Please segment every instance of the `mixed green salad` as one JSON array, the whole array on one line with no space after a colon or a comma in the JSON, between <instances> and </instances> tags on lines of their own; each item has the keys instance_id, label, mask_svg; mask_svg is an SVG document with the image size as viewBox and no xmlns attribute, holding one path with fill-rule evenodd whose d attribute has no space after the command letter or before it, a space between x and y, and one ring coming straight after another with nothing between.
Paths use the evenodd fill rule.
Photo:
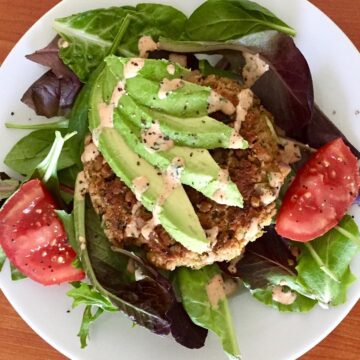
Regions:
<instances>
[{"instance_id":1,"label":"mixed green salad","mask_svg":"<svg viewBox=\"0 0 360 360\"><path fill-rule=\"evenodd\" d=\"M134 322L159 335L171 334L179 344L194 349L203 347L209 330L217 334L229 359L240 359L240 352L227 300L242 285L258 301L283 312L306 312L319 305L325 308L345 303L348 288L355 279L349 266L360 247L359 229L347 210L357 201L360 184L358 161L360 153L330 121L314 102L313 84L308 64L294 42L295 31L266 8L247 0L207 0L188 17L173 7L160 4L142 4L91 10L55 20L53 26L58 35L48 46L26 57L30 60L50 68L23 94L22 101L40 115L53 120L35 124L6 123L8 128L33 130L14 145L3 161L7 166L23 176L21 181L0 173L0 270L8 257L13 281L27 277L44 285L70 283L73 288L66 294L73 299L73 306L84 306L84 313L79 333L81 348L86 346L91 324L105 312L123 312ZM261 134L243 135L253 113L266 123L268 135L279 153L288 155L276 164L283 172L266 172L267 184L254 184L259 197L249 200L242 185L250 174L243 170L235 176L224 167L217 154L225 151L241 161L245 155L263 171L268 154L255 154ZM195 193L214 207L242 213L266 209L267 219L250 218L244 234L236 235L229 226L223 246L235 242L231 255L216 252L220 226L204 227L204 215L195 210ZM129 192L133 207L115 201L121 191L114 187L111 195L97 190L88 165L93 163L104 189L111 180ZM160 227L170 243L167 255L145 250ZM122 215L124 209L134 215L140 205L152 217L140 227ZM101 206L102 197L114 200L116 225L108 226L107 209ZM216 90L217 85L237 89L233 100ZM115 236L123 228L131 240L121 241ZM107 165L111 175L100 175Z\"/></svg>"}]
</instances>

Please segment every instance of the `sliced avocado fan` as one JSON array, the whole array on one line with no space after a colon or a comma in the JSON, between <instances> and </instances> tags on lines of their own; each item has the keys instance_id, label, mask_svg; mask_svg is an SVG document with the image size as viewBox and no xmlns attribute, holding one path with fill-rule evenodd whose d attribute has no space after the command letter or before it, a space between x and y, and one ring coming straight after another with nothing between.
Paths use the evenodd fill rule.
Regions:
<instances>
[{"instance_id":1,"label":"sliced avocado fan","mask_svg":"<svg viewBox=\"0 0 360 360\"><path fill-rule=\"evenodd\" d=\"M188 105L185 110L181 107L183 118L173 116L159 110L155 110L138 103L128 94L128 85L130 81L136 82L139 77L147 77L148 81L152 82L159 88L160 81L166 75L170 80L188 75L188 70L164 60L125 59L112 56L106 59L107 65L101 78L98 83L102 90L103 98L110 101L114 87L120 82L124 82L125 90L113 112L113 125L123 136L128 145L143 158L153 165L163 171L168 167L174 157L179 156L185 161L184 170L181 175L181 182L195 189L216 202L225 205L243 207L243 199L237 187L224 172L210 155L206 148L223 147L224 143L228 143L233 129L210 117L202 114L206 111L210 89L195 84L192 90L195 95L184 100ZM154 120L158 124L164 137L171 139L175 145L163 151L151 151L140 135L154 124ZM126 68L130 62L139 65L135 77L125 79ZM200 112L200 116L193 118L186 118L187 115L192 116L196 112ZM144 97L148 96L148 88L143 88ZM173 74L168 73L171 65ZM200 93L202 100L198 102Z\"/></svg>"},{"instance_id":2,"label":"sliced avocado fan","mask_svg":"<svg viewBox=\"0 0 360 360\"><path fill-rule=\"evenodd\" d=\"M115 173L135 194L147 210L152 211L155 218L174 239L188 249L194 252L201 253L209 250L209 242L190 201L183 187L179 184L171 189L161 203L158 202L164 194L164 190L168 186L164 177L156 168L143 159L129 147L123 137L115 128L109 127L101 127L101 120L103 105L102 89L99 83L95 81L91 96L91 106L89 112L89 120L90 128L93 132L93 136L100 151L109 165ZM109 110L113 106L108 104ZM99 79L103 77L100 74Z\"/></svg>"},{"instance_id":3,"label":"sliced avocado fan","mask_svg":"<svg viewBox=\"0 0 360 360\"><path fill-rule=\"evenodd\" d=\"M225 112L234 110L232 105L215 93L215 100L219 102L210 111L209 106L213 107L214 94L210 88L186 82L182 79L190 71L176 64L163 60L128 59L111 56L105 60L106 66L94 83L91 96L89 111L89 126L95 143L113 170L135 194L145 207L153 213L153 226L160 223L173 238L191 251L201 253L210 250L210 244L188 197L180 182L191 186L216 202L223 204L242 207L243 199L236 185L230 179L226 170L221 169L206 149L219 148L247 148L247 142L230 127L208 116L207 112L216 111L218 105ZM168 174L175 174L174 178L169 178Z\"/></svg>"}]
</instances>

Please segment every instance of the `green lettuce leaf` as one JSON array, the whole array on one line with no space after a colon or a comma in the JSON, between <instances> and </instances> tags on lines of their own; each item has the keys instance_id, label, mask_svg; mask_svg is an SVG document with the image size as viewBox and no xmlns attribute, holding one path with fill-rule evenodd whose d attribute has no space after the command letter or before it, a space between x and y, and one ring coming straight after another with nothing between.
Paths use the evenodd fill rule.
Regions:
<instances>
[{"instance_id":1,"label":"green lettuce leaf","mask_svg":"<svg viewBox=\"0 0 360 360\"><path fill-rule=\"evenodd\" d=\"M68 46L60 48L60 56L64 63L72 69L82 81L86 81L91 73L95 70L108 53L122 21L127 15L131 16L132 21L126 37L115 53L121 55L130 57L138 55L138 41L141 36L145 35L152 36L155 41L161 36L167 36L178 40L183 35L186 18L184 14L170 6L157 4L140 4L135 7L114 7L106 9L97 9L77 14L67 17L55 20L54 24L54 28L62 38L66 41Z\"/></svg>"},{"instance_id":2,"label":"green lettuce leaf","mask_svg":"<svg viewBox=\"0 0 360 360\"><path fill-rule=\"evenodd\" d=\"M4 162L8 166L15 171L26 176L30 176L34 171L38 164L46 158L53 144L55 137L55 130L38 130L33 132L32 132L21 139L17 142L6 156ZM58 163L58 169L64 169L73 165L76 162L72 156L72 150L69 142L64 144ZM63 135L67 134L64 129L59 132Z\"/></svg>"},{"instance_id":3,"label":"green lettuce leaf","mask_svg":"<svg viewBox=\"0 0 360 360\"><path fill-rule=\"evenodd\" d=\"M208 295L207 287L212 280L216 277L221 277L221 272L217 265L211 265L198 270L192 270L188 268L179 268L176 272L176 280L184 307L187 312L194 323L198 325L214 332L220 338L224 350L230 359L240 359L240 353L227 299L221 283L217 285L222 288L216 290L223 294L217 299L216 303L212 303Z\"/></svg>"},{"instance_id":4,"label":"green lettuce leaf","mask_svg":"<svg viewBox=\"0 0 360 360\"><path fill-rule=\"evenodd\" d=\"M14 265L10 263L11 277L12 280L15 281L21 280L27 278L27 276L20 272Z\"/></svg>"},{"instance_id":5,"label":"green lettuce leaf","mask_svg":"<svg viewBox=\"0 0 360 360\"><path fill-rule=\"evenodd\" d=\"M297 282L302 286L310 290L322 304L340 305L346 301L346 292L349 285L355 280L355 276L350 271L349 265L354 256L359 250L359 244L352 239L340 232L335 228L322 236L302 246L301 254L296 269L298 273ZM354 237L359 239L359 231L357 226L353 219L347 214L337 227L343 229Z\"/></svg>"},{"instance_id":6,"label":"green lettuce leaf","mask_svg":"<svg viewBox=\"0 0 360 360\"><path fill-rule=\"evenodd\" d=\"M311 310L317 303L317 301L304 296L299 293L295 292L296 296L295 300L292 304L288 305L283 304L273 300L272 287L264 289L256 289L251 291L251 293L257 300L282 312L307 312Z\"/></svg>"},{"instance_id":7,"label":"green lettuce leaf","mask_svg":"<svg viewBox=\"0 0 360 360\"><path fill-rule=\"evenodd\" d=\"M241 37L250 34L270 29L279 31L291 35L295 35L295 31L267 9L253 2L245 0L212 0L204 3L192 13L186 25L186 32L189 38L193 40L222 41Z\"/></svg>"}]
</instances>

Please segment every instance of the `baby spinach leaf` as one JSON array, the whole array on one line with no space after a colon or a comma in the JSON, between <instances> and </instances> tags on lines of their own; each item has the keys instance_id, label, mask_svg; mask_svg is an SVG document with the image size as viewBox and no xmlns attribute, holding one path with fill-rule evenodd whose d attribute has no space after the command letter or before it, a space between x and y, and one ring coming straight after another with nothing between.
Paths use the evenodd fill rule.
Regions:
<instances>
[{"instance_id":1,"label":"baby spinach leaf","mask_svg":"<svg viewBox=\"0 0 360 360\"><path fill-rule=\"evenodd\" d=\"M215 41L223 41L241 37L249 34L271 29L279 31L291 35L295 35L295 31L268 10L253 2L245 0L212 0L204 3L192 13L186 25L186 33L190 39L194 40Z\"/></svg>"},{"instance_id":2,"label":"baby spinach leaf","mask_svg":"<svg viewBox=\"0 0 360 360\"><path fill-rule=\"evenodd\" d=\"M175 38L179 38L183 32L186 19L184 14L170 6L157 4L140 4L135 7L114 7L106 9L98 9L72 15L68 17L55 20L54 24L54 28L66 42L60 51L60 55L63 61L79 76L82 81L86 81L91 73L95 70L108 53L116 35L119 27L126 15L130 15L132 20L126 37L115 53L125 56L134 56L138 55L138 40L143 35L152 36L155 41L161 36L167 36Z\"/></svg>"},{"instance_id":3,"label":"baby spinach leaf","mask_svg":"<svg viewBox=\"0 0 360 360\"><path fill-rule=\"evenodd\" d=\"M176 270L176 279L184 307L194 323L212 331L219 336L224 350L231 359L240 359L240 353L234 328L232 323L230 311L224 290L222 281L221 272L217 265L211 265L198 270L192 270L184 267ZM212 296L210 288L215 292Z\"/></svg>"},{"instance_id":4,"label":"baby spinach leaf","mask_svg":"<svg viewBox=\"0 0 360 360\"><path fill-rule=\"evenodd\" d=\"M4 162L7 166L21 174L27 176L31 175L36 167L48 154L54 141L55 135L54 130L37 130L27 135L18 141L6 156ZM72 166L75 162L71 155L72 151L68 141L64 146L61 153L58 164L58 169L63 169ZM61 129L60 134L65 135L66 131Z\"/></svg>"},{"instance_id":5,"label":"baby spinach leaf","mask_svg":"<svg viewBox=\"0 0 360 360\"><path fill-rule=\"evenodd\" d=\"M296 270L298 274L297 282L310 290L317 298L321 302L325 304L338 305L346 302L346 292L349 285L355 280L355 276L350 271L349 265L354 256L359 250L359 244L341 232L334 228L322 236L303 246ZM339 223L338 227L344 230L352 235L352 237L359 238L359 231L356 224L350 216L346 215L343 220Z\"/></svg>"},{"instance_id":6,"label":"baby spinach leaf","mask_svg":"<svg viewBox=\"0 0 360 360\"><path fill-rule=\"evenodd\" d=\"M311 310L317 303L317 301L309 298L298 293L293 291L296 295L296 299L292 304L288 305L282 304L274 300L272 292L272 287L263 289L263 288L252 290L251 293L257 300L282 312L307 312Z\"/></svg>"}]
</instances>

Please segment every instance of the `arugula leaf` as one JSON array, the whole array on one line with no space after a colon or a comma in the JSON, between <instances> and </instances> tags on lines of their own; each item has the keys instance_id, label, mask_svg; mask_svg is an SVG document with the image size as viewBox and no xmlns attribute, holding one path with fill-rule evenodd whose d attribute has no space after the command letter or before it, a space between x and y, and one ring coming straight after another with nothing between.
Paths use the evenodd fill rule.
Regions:
<instances>
[{"instance_id":1,"label":"arugula leaf","mask_svg":"<svg viewBox=\"0 0 360 360\"><path fill-rule=\"evenodd\" d=\"M1 246L0 247L0 273L2 269L7 257L6 256L6 255L3 250Z\"/></svg>"},{"instance_id":2,"label":"arugula leaf","mask_svg":"<svg viewBox=\"0 0 360 360\"><path fill-rule=\"evenodd\" d=\"M92 306L88 304L85 308L79 332L76 336L80 337L81 348L85 348L87 345L87 340L89 336L89 330L91 323L92 323L98 319L99 317L104 311L102 308L97 307L95 312L93 315L92 310Z\"/></svg>"},{"instance_id":3,"label":"arugula leaf","mask_svg":"<svg viewBox=\"0 0 360 360\"><path fill-rule=\"evenodd\" d=\"M195 324L199 325L212 331L219 336L224 350L231 359L240 359L240 353L232 321L227 299L224 290L222 281L221 272L217 265L211 265L198 270L193 270L183 267L176 270L176 279L180 293L181 298L185 309ZM220 282L214 284L215 299L210 298L208 289L211 283L220 280Z\"/></svg>"},{"instance_id":4,"label":"arugula leaf","mask_svg":"<svg viewBox=\"0 0 360 360\"><path fill-rule=\"evenodd\" d=\"M27 276L22 273L11 263L10 262L11 275L11 279L14 281L22 280L23 279L27 278Z\"/></svg>"},{"instance_id":5,"label":"arugula leaf","mask_svg":"<svg viewBox=\"0 0 360 360\"><path fill-rule=\"evenodd\" d=\"M278 302L273 300L272 287L264 289L259 289L251 290L251 293L257 300L282 312L307 312L311 310L317 303L317 301L304 296L299 293L295 292L296 296L295 300L292 304L288 305L282 304Z\"/></svg>"},{"instance_id":6,"label":"arugula leaf","mask_svg":"<svg viewBox=\"0 0 360 360\"><path fill-rule=\"evenodd\" d=\"M76 287L67 292L68 296L74 299L72 306L74 308L80 305L86 305L95 306L105 311L110 312L116 312L120 310L117 307L113 305L109 298L104 296L98 291L97 291L95 287L89 284L85 283L81 283L79 287Z\"/></svg>"},{"instance_id":7,"label":"arugula leaf","mask_svg":"<svg viewBox=\"0 0 360 360\"><path fill-rule=\"evenodd\" d=\"M52 130L39 130L32 132L21 139L17 142L6 156L4 162L8 166L15 171L26 176L30 176L38 164L46 158L53 144L55 136L55 132ZM75 162L72 156L72 150L68 141L62 149L58 164L58 169L64 169L73 165ZM60 133L64 136L66 132L65 130L60 130Z\"/></svg>"},{"instance_id":8,"label":"arugula leaf","mask_svg":"<svg viewBox=\"0 0 360 360\"><path fill-rule=\"evenodd\" d=\"M202 74L202 75L207 76L212 75L216 75L221 77L225 77L237 80L241 80L241 75L237 74L234 72L220 69L211 65L207 60L204 59L199 61L199 69Z\"/></svg>"},{"instance_id":9,"label":"arugula leaf","mask_svg":"<svg viewBox=\"0 0 360 360\"><path fill-rule=\"evenodd\" d=\"M295 30L290 27L265 8L253 2L245 0L212 0L204 3L193 12L186 24L186 33L190 39L194 40L215 41L223 41L241 37L249 34L271 29L279 31L291 35L295 35Z\"/></svg>"},{"instance_id":10,"label":"arugula leaf","mask_svg":"<svg viewBox=\"0 0 360 360\"><path fill-rule=\"evenodd\" d=\"M303 246L301 254L296 268L298 273L297 282L310 290L316 296L318 300L324 304L338 305L346 302L346 291L349 285L355 280L355 276L350 272L349 264L354 256L359 250L359 244L352 239L340 232L336 228L331 230L324 235ZM350 216L346 215L338 226L347 232L351 233L354 237L359 238L359 231L357 225ZM319 265L319 258L321 262Z\"/></svg>"},{"instance_id":11,"label":"arugula leaf","mask_svg":"<svg viewBox=\"0 0 360 360\"><path fill-rule=\"evenodd\" d=\"M67 17L55 20L54 24L54 28L66 42L66 46L61 48L60 52L60 56L64 62L79 76L82 81L87 81L90 75L107 55L117 33L119 27L126 15L131 16L132 23L122 44L118 46L115 53L130 57L138 55L138 40L143 35L152 36L156 41L159 36L167 36L175 38L179 38L183 32L186 19L185 15L171 6L156 4L140 4L135 7L114 7L106 9L97 9L77 14Z\"/></svg>"}]
</instances>

